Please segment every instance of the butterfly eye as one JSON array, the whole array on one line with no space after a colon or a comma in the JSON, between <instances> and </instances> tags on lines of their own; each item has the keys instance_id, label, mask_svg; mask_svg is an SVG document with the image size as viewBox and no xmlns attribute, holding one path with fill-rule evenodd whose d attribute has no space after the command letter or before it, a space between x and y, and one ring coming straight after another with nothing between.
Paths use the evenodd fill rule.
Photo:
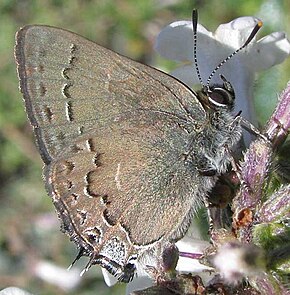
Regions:
<instances>
[{"instance_id":1,"label":"butterfly eye","mask_svg":"<svg viewBox=\"0 0 290 295\"><path fill-rule=\"evenodd\" d=\"M223 88L221 88L215 87L217 88L213 88L208 94L208 96L209 102L213 105L217 107L230 107L230 109L233 105L234 100L234 96L233 93Z\"/></svg>"}]
</instances>

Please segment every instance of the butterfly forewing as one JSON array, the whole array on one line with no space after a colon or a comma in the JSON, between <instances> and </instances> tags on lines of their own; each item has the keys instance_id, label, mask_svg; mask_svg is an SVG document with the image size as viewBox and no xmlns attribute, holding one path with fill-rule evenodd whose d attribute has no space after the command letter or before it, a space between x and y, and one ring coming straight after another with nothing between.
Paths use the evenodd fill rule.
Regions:
<instances>
[{"instance_id":1,"label":"butterfly forewing","mask_svg":"<svg viewBox=\"0 0 290 295\"><path fill-rule=\"evenodd\" d=\"M164 112L164 115L181 117L186 125L189 119L199 122L204 116L204 112L193 93L187 88L173 78L151 68L132 61L81 37L73 33L61 29L44 26L27 26L19 31L17 35L16 56L21 84L21 89L24 94L27 111L31 122L34 127L42 157L47 164L68 144L72 142L82 134L88 131L96 130L100 127L107 126L118 120L134 121L134 125L143 119L147 122L157 114L153 112L148 116L148 111Z\"/></svg>"}]
</instances>

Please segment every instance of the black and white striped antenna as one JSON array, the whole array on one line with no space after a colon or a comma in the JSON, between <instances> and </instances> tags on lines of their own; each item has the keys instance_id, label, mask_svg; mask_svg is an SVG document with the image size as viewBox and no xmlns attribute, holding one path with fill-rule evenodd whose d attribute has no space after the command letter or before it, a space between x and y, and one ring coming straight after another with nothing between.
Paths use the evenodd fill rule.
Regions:
<instances>
[{"instance_id":1,"label":"black and white striped antenna","mask_svg":"<svg viewBox=\"0 0 290 295\"><path fill-rule=\"evenodd\" d=\"M198 65L197 54L197 30L198 14L196 9L194 9L192 13L193 36L193 51L194 63L196 68L196 72L199 80L202 86L206 88L208 88L211 80L212 78L219 69L220 68L240 51L243 49L250 43L257 33L262 26L263 25L262 21L258 21L258 22L254 28L244 44L219 63L211 73L208 78L205 85L202 80L199 69Z\"/></svg>"}]
</instances>

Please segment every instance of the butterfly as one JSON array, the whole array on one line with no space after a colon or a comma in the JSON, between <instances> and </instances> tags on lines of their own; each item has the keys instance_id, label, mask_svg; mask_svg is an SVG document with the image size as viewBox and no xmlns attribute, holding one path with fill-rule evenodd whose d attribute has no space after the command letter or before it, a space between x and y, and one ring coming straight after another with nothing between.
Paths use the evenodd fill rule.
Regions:
<instances>
[{"instance_id":1,"label":"butterfly","mask_svg":"<svg viewBox=\"0 0 290 295\"><path fill-rule=\"evenodd\" d=\"M206 199L208 193L213 187L219 175L225 173L231 160L230 152L241 137L241 123L231 114L234 104L234 90L223 76L220 85L206 85L196 93L180 81L154 68L141 64L94 43L72 32L50 26L30 25L17 31L15 53L21 91L23 95L27 114L34 131L38 148L44 164L43 173L46 187L61 221L61 228L79 248L78 260L81 256L89 256L89 261L85 269L89 269L91 265L98 264L117 277L119 281L130 282L136 271L136 265L144 256L156 249L177 241L184 236L196 211Z\"/></svg>"}]
</instances>

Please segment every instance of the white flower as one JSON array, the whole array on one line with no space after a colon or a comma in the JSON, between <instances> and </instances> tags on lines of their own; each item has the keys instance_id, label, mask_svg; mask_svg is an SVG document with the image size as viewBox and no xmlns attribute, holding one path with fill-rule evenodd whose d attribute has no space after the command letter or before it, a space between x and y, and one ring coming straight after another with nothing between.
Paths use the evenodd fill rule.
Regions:
<instances>
[{"instance_id":1,"label":"white flower","mask_svg":"<svg viewBox=\"0 0 290 295\"><path fill-rule=\"evenodd\" d=\"M219 249L213 260L213 262L223 278L230 284L236 284L244 278L261 274L265 267L265 259L262 250L253 244L245 244L236 241L234 242L229 242L222 245Z\"/></svg>"},{"instance_id":2,"label":"white flower","mask_svg":"<svg viewBox=\"0 0 290 295\"><path fill-rule=\"evenodd\" d=\"M236 112L242 110L242 116L255 124L255 118L253 111L252 101L255 73L269 68L284 61L290 54L290 44L283 32L275 32L257 41L255 37L246 48L241 51L229 61L221 67L212 79L211 83L222 83L218 74L223 74L228 81L233 85L236 96ZM220 25L214 33L210 32L198 23L197 30L197 58L203 82L205 83L213 69L224 59L244 44L255 26L260 20L254 17L240 17L226 24ZM200 83L197 77L195 67L193 63L193 33L191 21L179 21L171 24L162 30L157 38L155 46L156 51L162 56L182 63L182 65L174 71L171 74L185 83L190 87Z\"/></svg>"},{"instance_id":3,"label":"white flower","mask_svg":"<svg viewBox=\"0 0 290 295\"><path fill-rule=\"evenodd\" d=\"M39 260L34 266L34 272L35 276L43 280L44 281L54 285L57 286L63 290L68 291L72 290L78 286L81 280L80 273L78 269L70 269L69 271L66 269L58 266L48 261L43 260Z\"/></svg>"},{"instance_id":4,"label":"white flower","mask_svg":"<svg viewBox=\"0 0 290 295\"><path fill-rule=\"evenodd\" d=\"M7 288L6 288L2 290L0 290L0 295L31 295L33 294L29 293L26 291L22 289L15 287L9 287Z\"/></svg>"}]
</instances>

